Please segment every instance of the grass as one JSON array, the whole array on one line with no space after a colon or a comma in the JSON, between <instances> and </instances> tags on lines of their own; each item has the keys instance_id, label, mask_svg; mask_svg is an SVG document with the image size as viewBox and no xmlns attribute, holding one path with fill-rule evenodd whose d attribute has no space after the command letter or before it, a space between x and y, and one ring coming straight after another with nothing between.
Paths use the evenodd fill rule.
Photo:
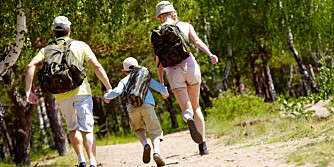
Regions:
<instances>
[{"instance_id":1,"label":"grass","mask_svg":"<svg viewBox=\"0 0 334 167\"><path fill-rule=\"evenodd\" d=\"M273 113L271 114L260 114L255 116L243 117L237 117L233 120L225 121L218 120L213 116L207 118L207 128L209 133L213 133L218 136L224 136L225 141L225 145L233 145L239 143L248 143L243 147L272 143L285 142L303 139L307 140L310 139L317 139L316 142L313 141L301 146L299 146L297 150L287 155L286 158L287 163L295 163L299 165L308 163L315 164L319 166L334 166L334 117L331 117L326 120L318 121L313 118L287 119L280 119L278 113ZM256 120L262 120L252 125L242 126L234 126L248 121L253 121Z\"/></svg>"}]
</instances>

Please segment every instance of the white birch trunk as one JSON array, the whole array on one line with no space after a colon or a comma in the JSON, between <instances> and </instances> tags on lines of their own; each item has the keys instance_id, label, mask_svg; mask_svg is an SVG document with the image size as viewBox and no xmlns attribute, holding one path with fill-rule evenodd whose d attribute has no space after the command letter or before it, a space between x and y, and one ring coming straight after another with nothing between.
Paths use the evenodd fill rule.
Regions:
<instances>
[{"instance_id":1,"label":"white birch trunk","mask_svg":"<svg viewBox=\"0 0 334 167\"><path fill-rule=\"evenodd\" d=\"M8 69L10 69L16 62L19 56L23 46L25 36L26 26L26 16L23 9L21 1L19 1L19 3L17 7L19 8L19 12L17 16L16 36L15 39L13 46L13 47L10 51L0 63L0 76L2 76L7 73Z\"/></svg>"},{"instance_id":2,"label":"white birch trunk","mask_svg":"<svg viewBox=\"0 0 334 167\"><path fill-rule=\"evenodd\" d=\"M290 73L289 77L290 75L287 85L288 87L286 95L287 95L287 98L289 96L291 88L291 86L293 78L293 65L290 65Z\"/></svg>"},{"instance_id":3,"label":"white birch trunk","mask_svg":"<svg viewBox=\"0 0 334 167\"><path fill-rule=\"evenodd\" d=\"M42 114L43 106L41 102L40 105L37 106L37 114L39 125L39 130L41 131L40 133L41 137L43 140L44 148L48 148L47 138L45 134L44 125L44 123ZM40 100L42 101L43 99L41 98Z\"/></svg>"}]
</instances>

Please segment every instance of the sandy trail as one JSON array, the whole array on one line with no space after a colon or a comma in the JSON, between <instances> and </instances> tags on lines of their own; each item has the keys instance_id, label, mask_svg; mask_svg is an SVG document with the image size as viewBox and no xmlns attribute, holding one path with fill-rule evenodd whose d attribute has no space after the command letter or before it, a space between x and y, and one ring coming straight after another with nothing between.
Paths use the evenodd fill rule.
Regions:
<instances>
[{"instance_id":1,"label":"sandy trail","mask_svg":"<svg viewBox=\"0 0 334 167\"><path fill-rule=\"evenodd\" d=\"M227 146L225 146L224 138L218 138L212 135L207 135L207 145L210 152L210 155L200 156L198 153L198 145L193 142L188 131L184 131L164 136L164 140L160 145L160 151L163 158L166 163L166 166L195 166L202 167L221 166L228 167L232 166L249 167L291 167L298 165L296 164L287 164L285 158L286 154L290 153L296 150L298 146L311 142L313 140L307 139L303 139L292 141L268 144L253 144L253 141ZM139 141L134 143L122 144L97 147L97 161L103 166L157 166L152 158L150 163L146 164L142 163L142 157L143 149ZM311 164L306 164L302 167L315 166Z\"/></svg>"}]
</instances>

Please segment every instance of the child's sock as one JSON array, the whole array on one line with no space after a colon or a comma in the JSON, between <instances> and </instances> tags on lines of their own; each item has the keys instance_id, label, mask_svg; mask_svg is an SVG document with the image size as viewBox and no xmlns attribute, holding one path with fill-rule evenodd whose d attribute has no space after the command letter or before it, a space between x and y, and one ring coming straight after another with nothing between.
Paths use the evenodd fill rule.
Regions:
<instances>
[{"instance_id":1,"label":"child's sock","mask_svg":"<svg viewBox=\"0 0 334 167\"><path fill-rule=\"evenodd\" d=\"M81 153L77 155L78 157L78 161L79 163L84 162L86 162L85 159L84 155L85 154Z\"/></svg>"},{"instance_id":2,"label":"child's sock","mask_svg":"<svg viewBox=\"0 0 334 167\"><path fill-rule=\"evenodd\" d=\"M97 166L96 160L95 159L91 159L89 160L90 162L90 166L93 165L95 167Z\"/></svg>"},{"instance_id":3,"label":"child's sock","mask_svg":"<svg viewBox=\"0 0 334 167\"><path fill-rule=\"evenodd\" d=\"M159 149L160 148L154 148L154 153L156 153L160 154Z\"/></svg>"}]
</instances>

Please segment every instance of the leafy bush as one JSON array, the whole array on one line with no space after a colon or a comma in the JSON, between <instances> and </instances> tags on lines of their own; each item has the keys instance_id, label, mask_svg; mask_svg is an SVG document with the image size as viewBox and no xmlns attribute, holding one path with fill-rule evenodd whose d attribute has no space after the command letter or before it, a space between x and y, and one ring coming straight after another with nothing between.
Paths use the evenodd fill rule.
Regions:
<instances>
[{"instance_id":1,"label":"leafy bush","mask_svg":"<svg viewBox=\"0 0 334 167\"><path fill-rule=\"evenodd\" d=\"M259 97L249 94L251 93L237 94L238 95L231 94L227 92L224 92L223 94L216 98L212 101L213 104L211 108L207 108L206 111L209 117L212 116L219 120L223 121L228 120L233 120L237 117L247 117L252 115L256 115L260 113L264 113L269 112L272 110L272 104L270 103L265 103L263 99Z\"/></svg>"}]
</instances>

